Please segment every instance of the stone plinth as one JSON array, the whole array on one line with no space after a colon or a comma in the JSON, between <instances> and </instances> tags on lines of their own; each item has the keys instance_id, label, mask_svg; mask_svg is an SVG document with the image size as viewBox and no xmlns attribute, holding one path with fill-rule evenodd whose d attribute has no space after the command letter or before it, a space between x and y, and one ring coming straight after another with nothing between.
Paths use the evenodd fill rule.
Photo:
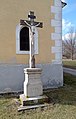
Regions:
<instances>
[{"instance_id":1,"label":"stone plinth","mask_svg":"<svg viewBox=\"0 0 76 119\"><path fill-rule=\"evenodd\" d=\"M24 93L25 97L34 97L39 96L43 94L43 88L42 83L40 78L42 70L39 68L25 68L24 71L25 76L24 87Z\"/></svg>"},{"instance_id":2,"label":"stone plinth","mask_svg":"<svg viewBox=\"0 0 76 119\"><path fill-rule=\"evenodd\" d=\"M43 96L39 96L35 97L26 98L24 94L21 94L20 97L20 99L22 106L27 106L32 105L30 106L43 104L47 102L48 102L48 97L44 95Z\"/></svg>"}]
</instances>

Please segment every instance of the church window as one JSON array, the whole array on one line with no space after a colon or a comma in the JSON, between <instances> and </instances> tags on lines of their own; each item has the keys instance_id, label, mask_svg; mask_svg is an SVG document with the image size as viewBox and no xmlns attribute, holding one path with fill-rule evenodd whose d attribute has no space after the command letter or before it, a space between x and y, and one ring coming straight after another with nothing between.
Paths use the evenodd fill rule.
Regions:
<instances>
[{"instance_id":1,"label":"church window","mask_svg":"<svg viewBox=\"0 0 76 119\"><path fill-rule=\"evenodd\" d=\"M29 51L29 28L27 27L23 27L20 31L20 51Z\"/></svg>"},{"instance_id":2,"label":"church window","mask_svg":"<svg viewBox=\"0 0 76 119\"><path fill-rule=\"evenodd\" d=\"M30 43L29 32L30 32L29 27L25 26L23 28L23 26L19 24L19 25L16 26L16 54L30 54L30 50L29 43L30 45L29 41ZM34 41L35 48L34 51L35 49L35 54L38 54L38 33L37 28L35 28L35 32L34 39L35 43Z\"/></svg>"}]
</instances>

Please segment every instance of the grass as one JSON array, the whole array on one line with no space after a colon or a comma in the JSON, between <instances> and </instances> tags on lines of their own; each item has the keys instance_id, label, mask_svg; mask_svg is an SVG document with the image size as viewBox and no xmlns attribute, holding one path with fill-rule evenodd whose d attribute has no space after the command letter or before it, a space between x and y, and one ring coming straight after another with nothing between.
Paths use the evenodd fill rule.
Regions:
<instances>
[{"instance_id":1,"label":"grass","mask_svg":"<svg viewBox=\"0 0 76 119\"><path fill-rule=\"evenodd\" d=\"M63 61L63 65L64 67L76 69L76 60L65 60L67 61Z\"/></svg>"},{"instance_id":2,"label":"grass","mask_svg":"<svg viewBox=\"0 0 76 119\"><path fill-rule=\"evenodd\" d=\"M17 98L15 98L9 97L9 98L5 96L5 97L0 98L0 119L76 119L76 77L68 74L64 74L64 86L61 88L48 90L45 92L43 93L46 94L49 98L49 106L44 108L40 108L34 109L18 112L17 109L19 105L16 101L15 99Z\"/></svg>"}]
</instances>

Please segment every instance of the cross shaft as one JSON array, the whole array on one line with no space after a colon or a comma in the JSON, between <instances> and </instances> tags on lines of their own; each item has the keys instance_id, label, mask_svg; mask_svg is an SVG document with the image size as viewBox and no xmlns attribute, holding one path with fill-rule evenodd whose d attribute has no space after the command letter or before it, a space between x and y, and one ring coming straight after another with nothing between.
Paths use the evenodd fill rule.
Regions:
<instances>
[{"instance_id":1,"label":"cross shaft","mask_svg":"<svg viewBox=\"0 0 76 119\"><path fill-rule=\"evenodd\" d=\"M34 49L34 36L35 32L34 34L34 28L37 27L42 28L43 27L43 23L41 22L37 22L33 20L36 19L36 16L35 16L33 11L30 11L28 16L29 20L22 20L21 18L20 23L20 25L27 26L30 28L30 68L34 68L35 66L35 59L34 54L35 56ZM33 64L33 65L32 66L32 64Z\"/></svg>"}]
</instances>

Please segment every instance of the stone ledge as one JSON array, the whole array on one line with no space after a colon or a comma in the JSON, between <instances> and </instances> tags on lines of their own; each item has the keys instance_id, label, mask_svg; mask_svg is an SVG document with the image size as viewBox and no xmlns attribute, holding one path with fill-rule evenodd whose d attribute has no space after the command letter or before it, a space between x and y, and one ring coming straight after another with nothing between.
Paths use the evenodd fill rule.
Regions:
<instances>
[{"instance_id":1,"label":"stone ledge","mask_svg":"<svg viewBox=\"0 0 76 119\"><path fill-rule=\"evenodd\" d=\"M44 95L43 96L39 96L28 98L30 97L25 97L24 93L23 95L22 93L20 96L20 99L22 106L30 106L31 105L32 106L34 105L45 104L43 103L48 102L48 97Z\"/></svg>"},{"instance_id":2,"label":"stone ledge","mask_svg":"<svg viewBox=\"0 0 76 119\"><path fill-rule=\"evenodd\" d=\"M43 69L37 68L25 68L24 71L24 73L35 73L33 74L37 73L35 74L41 74L42 70Z\"/></svg>"},{"instance_id":3,"label":"stone ledge","mask_svg":"<svg viewBox=\"0 0 76 119\"><path fill-rule=\"evenodd\" d=\"M39 99L46 98L48 97L44 95L42 96L32 97L28 98L24 96L26 95L22 94L21 93L20 98L21 98L26 101Z\"/></svg>"},{"instance_id":4,"label":"stone ledge","mask_svg":"<svg viewBox=\"0 0 76 119\"><path fill-rule=\"evenodd\" d=\"M24 110L37 108L42 107L46 107L50 104L42 104L38 105L28 106L23 106L21 105L18 109L18 111L23 111Z\"/></svg>"}]
</instances>

